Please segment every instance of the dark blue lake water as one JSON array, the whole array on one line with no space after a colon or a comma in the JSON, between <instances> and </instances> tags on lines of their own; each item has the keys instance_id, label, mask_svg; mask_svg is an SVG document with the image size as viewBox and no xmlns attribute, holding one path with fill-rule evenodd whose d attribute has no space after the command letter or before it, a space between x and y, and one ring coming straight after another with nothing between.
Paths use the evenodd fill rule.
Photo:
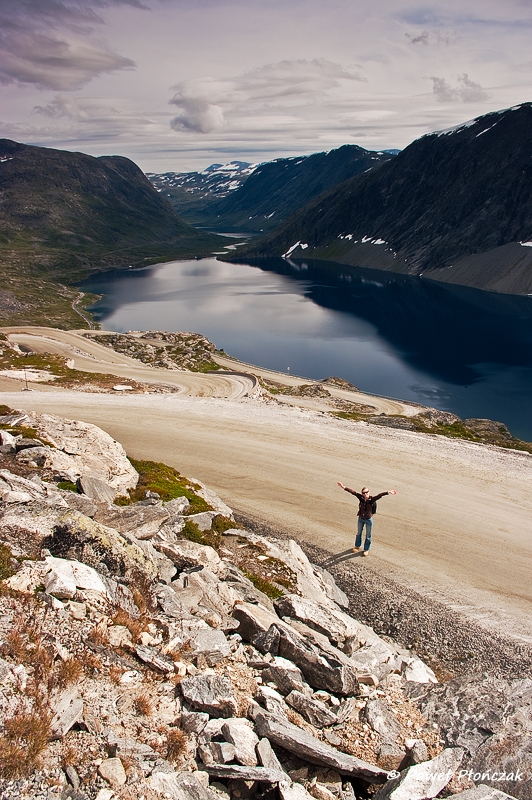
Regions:
<instances>
[{"instance_id":1,"label":"dark blue lake water","mask_svg":"<svg viewBox=\"0 0 532 800\"><path fill-rule=\"evenodd\" d=\"M204 334L220 348L246 362L315 379L336 375L348 380L365 391L418 402L467 417L481 417L504 421L514 435L532 442L532 297L499 295L382 272L313 261L297 263L281 259L263 260L246 264L228 264L211 258L167 263L139 270L122 270L94 276L83 285L83 290L105 295L91 310L104 328L120 332L131 330L195 331Z\"/></svg>"}]
</instances>

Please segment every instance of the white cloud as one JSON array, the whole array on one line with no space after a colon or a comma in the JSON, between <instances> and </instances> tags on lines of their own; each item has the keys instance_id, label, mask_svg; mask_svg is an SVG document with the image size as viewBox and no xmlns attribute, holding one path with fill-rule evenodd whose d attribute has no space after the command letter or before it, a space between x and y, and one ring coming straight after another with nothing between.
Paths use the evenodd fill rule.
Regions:
<instances>
[{"instance_id":1,"label":"white cloud","mask_svg":"<svg viewBox=\"0 0 532 800\"><path fill-rule=\"evenodd\" d=\"M279 122L288 119L294 121L299 117L335 101L340 102L350 95L353 82L365 81L359 72L347 69L341 65L324 59L298 60L293 59L264 65L241 75L225 79L209 77L182 82L174 87L175 93L169 102L180 109L180 114L171 121L171 127L177 131L189 131L203 134L221 130L227 126L236 129L253 125L253 119L261 118L261 128L270 127L273 119Z\"/></svg>"},{"instance_id":2,"label":"white cloud","mask_svg":"<svg viewBox=\"0 0 532 800\"><path fill-rule=\"evenodd\" d=\"M453 87L443 78L431 75L429 79L433 81L433 92L439 102L444 103L453 102L474 103L487 101L491 98L491 94L486 91L481 85L472 81L466 73L457 77L458 84Z\"/></svg>"},{"instance_id":3,"label":"white cloud","mask_svg":"<svg viewBox=\"0 0 532 800\"><path fill-rule=\"evenodd\" d=\"M117 70L130 69L135 66L134 62L116 52L104 42L93 35L93 26L103 22L94 9L114 5L141 6L138 0L92 0L88 2L81 0L0 0L0 83L7 84L13 83L34 85L40 89L67 90L77 89L99 75Z\"/></svg>"}]
</instances>

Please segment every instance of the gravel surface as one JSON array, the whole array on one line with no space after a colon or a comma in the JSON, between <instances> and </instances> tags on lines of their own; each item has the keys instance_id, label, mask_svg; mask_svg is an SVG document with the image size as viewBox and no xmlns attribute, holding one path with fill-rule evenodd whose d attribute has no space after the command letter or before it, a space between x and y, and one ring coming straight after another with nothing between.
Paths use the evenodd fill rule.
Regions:
<instances>
[{"instance_id":1,"label":"gravel surface","mask_svg":"<svg viewBox=\"0 0 532 800\"><path fill-rule=\"evenodd\" d=\"M327 569L350 600L349 612L352 616L373 628L380 635L389 637L400 644L413 650L432 667L440 680L468 674L487 674L508 679L532 677L532 646L488 631L442 603L427 598L394 580L383 576L364 558L334 563L330 553L287 531L272 528L263 522L235 512L235 518L248 529L264 537L295 538L312 562Z\"/></svg>"}]
</instances>

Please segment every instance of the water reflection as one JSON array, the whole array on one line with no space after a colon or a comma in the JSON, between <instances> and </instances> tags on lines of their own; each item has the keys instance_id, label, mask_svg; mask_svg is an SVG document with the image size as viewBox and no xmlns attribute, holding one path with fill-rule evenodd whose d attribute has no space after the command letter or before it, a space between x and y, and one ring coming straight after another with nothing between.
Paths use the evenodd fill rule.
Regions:
<instances>
[{"instance_id":1,"label":"water reflection","mask_svg":"<svg viewBox=\"0 0 532 800\"><path fill-rule=\"evenodd\" d=\"M516 435L532 440L532 423L529 418L532 383L532 298L495 295L404 276L313 261L294 262L276 258L235 265L212 260L174 262L138 271L121 271L93 277L83 288L104 295L93 311L106 328L121 331L132 329L192 330L202 332L218 345L245 361L314 378L337 374L368 391L418 401L466 416L488 417L505 421Z\"/></svg>"}]
</instances>

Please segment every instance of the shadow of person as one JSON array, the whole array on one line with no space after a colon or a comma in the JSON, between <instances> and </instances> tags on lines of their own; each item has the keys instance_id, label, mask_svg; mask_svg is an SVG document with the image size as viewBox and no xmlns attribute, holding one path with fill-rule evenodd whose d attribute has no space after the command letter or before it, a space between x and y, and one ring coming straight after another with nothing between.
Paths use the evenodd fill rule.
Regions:
<instances>
[{"instance_id":1,"label":"shadow of person","mask_svg":"<svg viewBox=\"0 0 532 800\"><path fill-rule=\"evenodd\" d=\"M332 555L325 560L322 565L325 568L341 563L348 560L363 556L363 552L362 550L354 552L352 548L343 551Z\"/></svg>"}]
</instances>

